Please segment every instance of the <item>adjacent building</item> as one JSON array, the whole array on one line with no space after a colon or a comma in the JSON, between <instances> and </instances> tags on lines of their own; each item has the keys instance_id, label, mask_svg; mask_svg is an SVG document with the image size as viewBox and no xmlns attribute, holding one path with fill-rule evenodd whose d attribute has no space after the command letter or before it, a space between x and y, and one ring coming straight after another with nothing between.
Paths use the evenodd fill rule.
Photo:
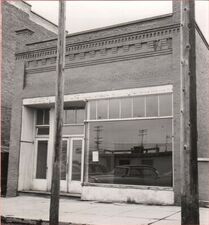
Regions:
<instances>
[{"instance_id":1,"label":"adjacent building","mask_svg":"<svg viewBox=\"0 0 209 225\"><path fill-rule=\"evenodd\" d=\"M61 191L67 194L78 195L84 200L113 201L160 204L178 204L180 200L180 52L180 3L173 0L173 13L165 15L84 32L68 35L66 39L66 52L63 141L61 163ZM13 196L21 192L50 192L52 171L52 153L55 109L56 48L57 39L29 43L16 54L14 105L12 111L8 190L8 195ZM198 153L200 201L208 201L208 173L209 165L208 146L209 130L208 117L209 113L208 104L208 44L199 29L196 25L197 59L198 128Z\"/></svg>"},{"instance_id":2,"label":"adjacent building","mask_svg":"<svg viewBox=\"0 0 209 225\"><path fill-rule=\"evenodd\" d=\"M10 135L10 125L11 117L12 101L15 94L14 90L15 82L15 55L16 51L22 49L25 44L32 41L45 40L50 38L56 38L57 26L39 15L38 15L31 10L31 5L23 1L4 1L1 3L2 21L2 59L1 96L1 155L2 163L1 172L2 170L1 182L2 186L1 187L2 192L5 192L7 172L7 160L9 147Z\"/></svg>"}]
</instances>

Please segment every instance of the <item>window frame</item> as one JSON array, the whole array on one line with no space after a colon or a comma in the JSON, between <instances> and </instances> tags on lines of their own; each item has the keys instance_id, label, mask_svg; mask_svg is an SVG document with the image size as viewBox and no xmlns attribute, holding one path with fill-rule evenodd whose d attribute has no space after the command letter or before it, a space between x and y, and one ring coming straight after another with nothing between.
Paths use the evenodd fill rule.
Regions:
<instances>
[{"instance_id":1,"label":"window frame","mask_svg":"<svg viewBox=\"0 0 209 225\"><path fill-rule=\"evenodd\" d=\"M35 117L35 122L34 120L35 126L35 137L48 137L50 134L50 108L38 108L37 110L36 108ZM47 110L49 111L49 123L47 124L37 124L38 110L44 110L44 113L46 109ZM47 134L38 134L38 129L41 128L47 128L49 129L49 133ZM44 123L45 116L45 112L43 115L43 121Z\"/></svg>"},{"instance_id":2,"label":"window frame","mask_svg":"<svg viewBox=\"0 0 209 225\"><path fill-rule=\"evenodd\" d=\"M88 134L87 134L89 137L89 126L92 122L96 122L127 121L147 120L164 119L171 119L171 135L172 167L172 186L166 187L162 186L140 185L115 184L101 183L92 183L87 181L88 185L99 186L124 187L124 188L128 186L132 186L135 188L140 188L145 187L149 188L152 187L156 189L168 189L173 190L174 184L174 158L173 154L174 148L174 119L173 121L174 115L174 95L173 90L169 90L165 92L164 92L136 94L135 93L132 95L120 96L102 97L90 99L87 103L87 114L86 119L84 122L87 128ZM130 98L131 96L132 100L132 104L133 102L133 98L136 97L144 97L144 117L143 117L121 118L121 101L120 99L125 97ZM101 100L105 100L104 99L110 100L111 99L119 99L119 116L120 118L116 118L110 119L109 116L110 115L109 110L109 100L108 103L108 114L107 112L108 118L106 119L97 119L97 101ZM146 97L148 96L152 96L157 94L158 98L157 97L158 105L157 103L158 110L158 114L157 116L149 117L147 116ZM160 116L160 96L163 95L170 95L171 97L171 115L167 116ZM91 101L95 101L96 109L96 119L90 119L91 105ZM87 142L87 153L85 154L89 154L89 148L88 150L89 144L89 142ZM134 112L133 109L133 104L132 105L132 117Z\"/></svg>"},{"instance_id":3,"label":"window frame","mask_svg":"<svg viewBox=\"0 0 209 225\"><path fill-rule=\"evenodd\" d=\"M122 97L104 98L93 99L88 102L87 107L87 116L86 120L83 121L86 122L105 121L115 121L122 120L120 121L127 120L139 120L154 119L173 118L173 92L169 92L165 93L151 94L142 95L126 96ZM163 95L171 95L171 115L167 116L161 116L160 113L160 96ZM157 116L147 116L147 97L150 96L157 96ZM134 103L134 97L143 97L144 99L144 116L140 117L134 117L134 106L133 101ZM132 117L122 118L121 117L121 100L125 98L130 98L131 100L131 113ZM97 106L98 106L97 102L101 100L108 100L107 113L107 119L98 119L98 112ZM109 118L110 112L110 100L112 99L118 99L119 101L119 117L117 118ZM95 110L96 119L90 119L91 117L90 113L91 111L91 101L94 101L96 109Z\"/></svg>"},{"instance_id":4,"label":"window frame","mask_svg":"<svg viewBox=\"0 0 209 225\"><path fill-rule=\"evenodd\" d=\"M45 126L49 125L50 121L50 109L46 108L39 108L41 109L37 109L36 112L36 126ZM37 124L38 118L38 112L39 110L43 110L44 113L43 114L42 122L44 122L41 124ZM49 119L49 123L47 124L48 123L44 123L46 117L46 109L48 111L49 115L48 114Z\"/></svg>"},{"instance_id":5,"label":"window frame","mask_svg":"<svg viewBox=\"0 0 209 225\"><path fill-rule=\"evenodd\" d=\"M36 180L41 180L41 181L49 179L48 178L48 171L49 163L48 165L49 155L49 138L45 138L39 137L40 138L36 138L35 143L35 156L33 173L33 179ZM47 155L46 166L47 164L46 169L46 178L44 179L36 178L37 168L38 152L38 142L41 141L46 141L47 143Z\"/></svg>"},{"instance_id":6,"label":"window frame","mask_svg":"<svg viewBox=\"0 0 209 225\"><path fill-rule=\"evenodd\" d=\"M68 108L64 109L64 113L65 114L65 111L69 110L73 110L76 111L75 118L77 122L77 111L79 110L83 110L84 118L83 123L65 123L65 118L64 117L63 119L63 126L83 126L84 125L85 117L85 108L77 108L71 109ZM65 117L65 115L64 115L62 116Z\"/></svg>"}]
</instances>

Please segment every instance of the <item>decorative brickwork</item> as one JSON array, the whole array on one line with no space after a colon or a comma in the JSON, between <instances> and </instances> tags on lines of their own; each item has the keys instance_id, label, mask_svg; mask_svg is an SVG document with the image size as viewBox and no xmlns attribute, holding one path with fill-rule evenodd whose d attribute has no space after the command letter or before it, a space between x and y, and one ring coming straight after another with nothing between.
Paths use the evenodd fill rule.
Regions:
<instances>
[{"instance_id":1,"label":"decorative brickwork","mask_svg":"<svg viewBox=\"0 0 209 225\"><path fill-rule=\"evenodd\" d=\"M99 29L80 33L67 36L66 45L65 91L65 95L73 95L117 90L118 91L129 89L168 85L173 86L173 133L173 150L172 154L173 160L173 187L175 203L179 205L180 199L180 138L179 134L180 124L180 36L179 32L180 26L179 7L180 5L178 1L173 1L174 10L174 14L167 15ZM45 97L45 104L49 103L51 107L53 104L50 100L55 94L56 66L56 38L46 41L40 41L26 45L23 50L18 50L16 57L16 65L15 69L16 79L16 94L14 97L14 103L12 121L12 131L10 164L9 177L9 185L8 189L10 195L16 195L18 184L18 175L22 118L22 106L24 99L37 99L40 97ZM206 105L208 101L208 71L209 67L207 59L208 53L208 47L200 32L197 28L197 81L198 107L199 157L208 158L208 147L209 143L208 126L208 109ZM199 161L200 175L200 200L208 200L208 189L204 186L208 184L208 180L204 178L202 171L208 171L208 161Z\"/></svg>"}]
</instances>

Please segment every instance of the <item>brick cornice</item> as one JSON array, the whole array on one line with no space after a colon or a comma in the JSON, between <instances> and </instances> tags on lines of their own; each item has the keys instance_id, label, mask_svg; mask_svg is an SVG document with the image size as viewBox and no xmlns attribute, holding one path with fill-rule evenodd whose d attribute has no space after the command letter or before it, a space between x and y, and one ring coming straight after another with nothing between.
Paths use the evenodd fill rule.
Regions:
<instances>
[{"instance_id":1,"label":"brick cornice","mask_svg":"<svg viewBox=\"0 0 209 225\"><path fill-rule=\"evenodd\" d=\"M164 36L172 36L174 32L175 33L179 31L179 24L173 24L173 25L162 27L155 28L147 30L142 30L142 31L125 34L113 36L91 40L73 43L72 44L68 43L66 45L66 55L80 53L94 50L98 50L115 46L129 44L132 42L141 42L149 40L158 39L159 39ZM56 40L52 40L54 41L43 42L43 46L41 48L41 45L35 46L34 50L29 50L25 52L18 53L16 54L16 58L17 60L21 59L27 61L33 59L47 58L50 56L56 56Z\"/></svg>"},{"instance_id":2,"label":"brick cornice","mask_svg":"<svg viewBox=\"0 0 209 225\"><path fill-rule=\"evenodd\" d=\"M95 65L106 63L110 63L114 62L132 60L141 58L145 58L155 56L165 55L170 54L172 53L172 49L168 49L166 50L162 50L155 52L139 53L121 56L118 56L105 58L90 60L85 61L81 62L74 62L66 63L65 68L66 69L78 67L81 67ZM55 71L56 70L56 66L55 65L51 65L51 66L35 68L27 68L26 71L27 74L31 74L47 72Z\"/></svg>"},{"instance_id":3,"label":"brick cornice","mask_svg":"<svg viewBox=\"0 0 209 225\"><path fill-rule=\"evenodd\" d=\"M74 67L78 67L98 64L103 63L109 63L107 62L126 60L138 58L149 57L153 55L168 54L172 52L172 45L173 37L178 33L180 28L178 24L173 24L175 25L152 29L120 35L88 41L81 42L73 44L66 44L66 68ZM25 64L27 73L38 73L46 71L51 71L55 70L56 58L56 45L51 47L47 47L43 49L35 49L31 51L16 54L16 59L25 61Z\"/></svg>"}]
</instances>

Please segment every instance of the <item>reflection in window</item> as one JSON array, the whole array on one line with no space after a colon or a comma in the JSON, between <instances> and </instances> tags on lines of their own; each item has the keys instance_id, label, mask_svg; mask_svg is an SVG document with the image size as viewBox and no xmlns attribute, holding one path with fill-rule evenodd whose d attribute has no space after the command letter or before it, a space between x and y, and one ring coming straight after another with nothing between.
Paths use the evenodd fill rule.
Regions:
<instances>
[{"instance_id":1,"label":"reflection in window","mask_svg":"<svg viewBox=\"0 0 209 225\"><path fill-rule=\"evenodd\" d=\"M114 172L114 176L122 176L120 177L124 176L127 176L128 172L128 170L125 166L124 168L122 167L117 167L119 168L115 168Z\"/></svg>"},{"instance_id":2,"label":"reflection in window","mask_svg":"<svg viewBox=\"0 0 209 225\"><path fill-rule=\"evenodd\" d=\"M154 117L158 116L158 96L147 96L146 99L146 116L149 117Z\"/></svg>"},{"instance_id":3,"label":"reflection in window","mask_svg":"<svg viewBox=\"0 0 209 225\"><path fill-rule=\"evenodd\" d=\"M172 142L171 144L172 119L156 119L153 120L116 121L94 122L89 123L90 140L89 141L89 165L91 165L91 169L89 168L89 182L98 183L128 184L133 185L169 186L172 186ZM100 161L94 162L93 151L98 151ZM101 170L92 169L95 166L105 168Z\"/></svg>"},{"instance_id":4,"label":"reflection in window","mask_svg":"<svg viewBox=\"0 0 209 225\"><path fill-rule=\"evenodd\" d=\"M164 94L166 95L161 95L159 96L159 100L160 116L168 116L172 115L172 95L170 94Z\"/></svg>"}]
</instances>

